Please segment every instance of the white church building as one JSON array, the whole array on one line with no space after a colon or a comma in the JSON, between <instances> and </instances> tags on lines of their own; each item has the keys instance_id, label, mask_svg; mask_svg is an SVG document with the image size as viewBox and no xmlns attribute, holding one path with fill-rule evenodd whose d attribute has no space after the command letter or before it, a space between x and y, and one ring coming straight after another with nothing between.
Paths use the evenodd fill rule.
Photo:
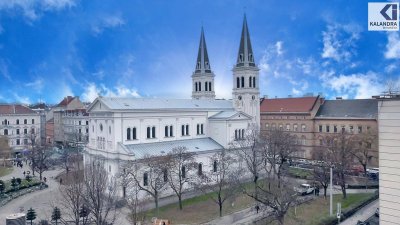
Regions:
<instances>
[{"instance_id":1,"label":"white church building","mask_svg":"<svg viewBox=\"0 0 400 225\"><path fill-rule=\"evenodd\" d=\"M186 147L188 151L196 153L196 161L203 164L205 169L211 166L208 159L215 152L228 147L230 143L243 137L245 130L253 124L260 125L259 70L255 63L246 18L244 18L237 61L233 69L233 79L232 100L221 100L215 99L214 79L215 75L212 70L207 51L206 43L203 28L201 31L200 44L195 69L192 75L192 99L125 98L113 97L97 97L88 109L89 117L89 140L86 149L85 161L98 157L107 158L105 166L109 173L116 175L119 171L120 165L123 161L140 159L146 155L165 155L175 147L182 146Z\"/></svg>"}]
</instances>

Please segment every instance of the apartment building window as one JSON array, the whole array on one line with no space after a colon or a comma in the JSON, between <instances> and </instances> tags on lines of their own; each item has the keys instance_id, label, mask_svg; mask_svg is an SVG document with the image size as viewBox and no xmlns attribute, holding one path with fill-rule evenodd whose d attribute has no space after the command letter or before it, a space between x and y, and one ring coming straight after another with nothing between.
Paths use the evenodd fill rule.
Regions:
<instances>
[{"instance_id":1,"label":"apartment building window","mask_svg":"<svg viewBox=\"0 0 400 225\"><path fill-rule=\"evenodd\" d=\"M90 132L89 131L88 127L87 129L86 127L86 133Z\"/></svg>"},{"instance_id":2,"label":"apartment building window","mask_svg":"<svg viewBox=\"0 0 400 225\"><path fill-rule=\"evenodd\" d=\"M306 132L306 125L303 124L302 127L302 132Z\"/></svg>"},{"instance_id":3,"label":"apartment building window","mask_svg":"<svg viewBox=\"0 0 400 225\"><path fill-rule=\"evenodd\" d=\"M3 133L5 134L3 135L8 135L8 129L4 129Z\"/></svg>"},{"instance_id":4,"label":"apartment building window","mask_svg":"<svg viewBox=\"0 0 400 225\"><path fill-rule=\"evenodd\" d=\"M86 121L86 125L89 125L89 121Z\"/></svg>"},{"instance_id":5,"label":"apartment building window","mask_svg":"<svg viewBox=\"0 0 400 225\"><path fill-rule=\"evenodd\" d=\"M329 133L330 131L330 126L328 125L326 125L326 132Z\"/></svg>"},{"instance_id":6,"label":"apartment building window","mask_svg":"<svg viewBox=\"0 0 400 225\"><path fill-rule=\"evenodd\" d=\"M16 134L19 135L20 133L20 129L16 129Z\"/></svg>"},{"instance_id":7,"label":"apartment building window","mask_svg":"<svg viewBox=\"0 0 400 225\"><path fill-rule=\"evenodd\" d=\"M370 129L370 126L367 126L367 131L371 130Z\"/></svg>"},{"instance_id":8,"label":"apartment building window","mask_svg":"<svg viewBox=\"0 0 400 225\"><path fill-rule=\"evenodd\" d=\"M367 142L366 145L367 148L370 149L372 148L372 143L371 142Z\"/></svg>"},{"instance_id":9,"label":"apartment building window","mask_svg":"<svg viewBox=\"0 0 400 225\"><path fill-rule=\"evenodd\" d=\"M337 133L337 125L335 125L333 126L334 130L334 133Z\"/></svg>"},{"instance_id":10,"label":"apartment building window","mask_svg":"<svg viewBox=\"0 0 400 225\"><path fill-rule=\"evenodd\" d=\"M322 132L322 125L319 125L319 132Z\"/></svg>"},{"instance_id":11,"label":"apartment building window","mask_svg":"<svg viewBox=\"0 0 400 225\"><path fill-rule=\"evenodd\" d=\"M78 130L79 132L80 135L82 133L81 130L81 129Z\"/></svg>"},{"instance_id":12,"label":"apartment building window","mask_svg":"<svg viewBox=\"0 0 400 225\"><path fill-rule=\"evenodd\" d=\"M80 124L78 125L81 125L81 121L77 122Z\"/></svg>"},{"instance_id":13,"label":"apartment building window","mask_svg":"<svg viewBox=\"0 0 400 225\"><path fill-rule=\"evenodd\" d=\"M20 145L20 139L16 139L16 145Z\"/></svg>"},{"instance_id":14,"label":"apartment building window","mask_svg":"<svg viewBox=\"0 0 400 225\"><path fill-rule=\"evenodd\" d=\"M148 174L146 171L143 175L143 186L148 186Z\"/></svg>"},{"instance_id":15,"label":"apartment building window","mask_svg":"<svg viewBox=\"0 0 400 225\"><path fill-rule=\"evenodd\" d=\"M272 126L272 130L275 130L276 128L276 124L273 123Z\"/></svg>"},{"instance_id":16,"label":"apartment building window","mask_svg":"<svg viewBox=\"0 0 400 225\"><path fill-rule=\"evenodd\" d=\"M358 126L358 133L362 133L362 126Z\"/></svg>"},{"instance_id":17,"label":"apartment building window","mask_svg":"<svg viewBox=\"0 0 400 225\"><path fill-rule=\"evenodd\" d=\"M298 130L298 126L299 125L295 124L293 126L293 131L297 132Z\"/></svg>"},{"instance_id":18,"label":"apartment building window","mask_svg":"<svg viewBox=\"0 0 400 225\"><path fill-rule=\"evenodd\" d=\"M199 163L198 166L198 174L200 177L203 173L202 168L202 163Z\"/></svg>"},{"instance_id":19,"label":"apartment building window","mask_svg":"<svg viewBox=\"0 0 400 225\"><path fill-rule=\"evenodd\" d=\"M19 125L19 119L17 119L16 122L17 125Z\"/></svg>"},{"instance_id":20,"label":"apartment building window","mask_svg":"<svg viewBox=\"0 0 400 225\"><path fill-rule=\"evenodd\" d=\"M28 145L28 139L24 139L24 145Z\"/></svg>"},{"instance_id":21,"label":"apartment building window","mask_svg":"<svg viewBox=\"0 0 400 225\"><path fill-rule=\"evenodd\" d=\"M290 124L286 124L286 131L290 131Z\"/></svg>"},{"instance_id":22,"label":"apartment building window","mask_svg":"<svg viewBox=\"0 0 400 225\"><path fill-rule=\"evenodd\" d=\"M279 130L283 131L283 125L281 123L279 126Z\"/></svg>"},{"instance_id":23,"label":"apartment building window","mask_svg":"<svg viewBox=\"0 0 400 225\"><path fill-rule=\"evenodd\" d=\"M24 134L27 134L27 129L25 127L24 132Z\"/></svg>"},{"instance_id":24,"label":"apartment building window","mask_svg":"<svg viewBox=\"0 0 400 225\"><path fill-rule=\"evenodd\" d=\"M321 137L319 140L319 145L322 146L323 144L323 139Z\"/></svg>"},{"instance_id":25,"label":"apartment building window","mask_svg":"<svg viewBox=\"0 0 400 225\"><path fill-rule=\"evenodd\" d=\"M269 124L267 122L265 125L266 130L269 130Z\"/></svg>"},{"instance_id":26,"label":"apartment building window","mask_svg":"<svg viewBox=\"0 0 400 225\"><path fill-rule=\"evenodd\" d=\"M213 163L213 172L217 172L218 162L215 160Z\"/></svg>"},{"instance_id":27,"label":"apartment building window","mask_svg":"<svg viewBox=\"0 0 400 225\"><path fill-rule=\"evenodd\" d=\"M353 127L354 129L353 125L350 125L349 128L349 130L352 134L353 131Z\"/></svg>"},{"instance_id":28,"label":"apartment building window","mask_svg":"<svg viewBox=\"0 0 400 225\"><path fill-rule=\"evenodd\" d=\"M27 119L24 119L24 124L27 124Z\"/></svg>"},{"instance_id":29,"label":"apartment building window","mask_svg":"<svg viewBox=\"0 0 400 225\"><path fill-rule=\"evenodd\" d=\"M32 124L36 123L35 122L34 118L33 120L32 118Z\"/></svg>"}]
</instances>

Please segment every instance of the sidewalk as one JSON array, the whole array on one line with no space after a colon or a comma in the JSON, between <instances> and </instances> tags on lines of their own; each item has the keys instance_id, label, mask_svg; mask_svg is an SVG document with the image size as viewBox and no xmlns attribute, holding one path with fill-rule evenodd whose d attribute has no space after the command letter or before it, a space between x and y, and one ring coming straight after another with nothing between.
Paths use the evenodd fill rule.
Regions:
<instances>
[{"instance_id":1,"label":"sidewalk","mask_svg":"<svg viewBox=\"0 0 400 225\"><path fill-rule=\"evenodd\" d=\"M362 208L358 211L351 217L340 223L340 225L355 225L360 219L360 221L364 221L374 215L375 211L379 206L379 199L378 199L374 201Z\"/></svg>"}]
</instances>

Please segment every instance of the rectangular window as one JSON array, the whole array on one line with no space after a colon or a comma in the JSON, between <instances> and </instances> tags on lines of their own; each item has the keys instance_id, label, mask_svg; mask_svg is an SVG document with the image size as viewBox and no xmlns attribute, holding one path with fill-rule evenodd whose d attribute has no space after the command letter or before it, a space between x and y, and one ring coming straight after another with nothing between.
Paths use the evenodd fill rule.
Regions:
<instances>
[{"instance_id":1,"label":"rectangular window","mask_svg":"<svg viewBox=\"0 0 400 225\"><path fill-rule=\"evenodd\" d=\"M330 126L328 125L326 125L326 132L329 133L330 131Z\"/></svg>"},{"instance_id":2,"label":"rectangular window","mask_svg":"<svg viewBox=\"0 0 400 225\"><path fill-rule=\"evenodd\" d=\"M334 133L337 133L337 125L334 125Z\"/></svg>"},{"instance_id":3,"label":"rectangular window","mask_svg":"<svg viewBox=\"0 0 400 225\"><path fill-rule=\"evenodd\" d=\"M20 139L16 139L16 145L20 145Z\"/></svg>"},{"instance_id":4,"label":"rectangular window","mask_svg":"<svg viewBox=\"0 0 400 225\"><path fill-rule=\"evenodd\" d=\"M24 129L24 134L27 134L27 129Z\"/></svg>"},{"instance_id":5,"label":"rectangular window","mask_svg":"<svg viewBox=\"0 0 400 225\"><path fill-rule=\"evenodd\" d=\"M28 139L24 139L24 145L27 145L28 143Z\"/></svg>"},{"instance_id":6,"label":"rectangular window","mask_svg":"<svg viewBox=\"0 0 400 225\"><path fill-rule=\"evenodd\" d=\"M89 125L89 121L86 121L86 125Z\"/></svg>"},{"instance_id":7,"label":"rectangular window","mask_svg":"<svg viewBox=\"0 0 400 225\"><path fill-rule=\"evenodd\" d=\"M322 132L322 125L319 125L319 132Z\"/></svg>"},{"instance_id":8,"label":"rectangular window","mask_svg":"<svg viewBox=\"0 0 400 225\"><path fill-rule=\"evenodd\" d=\"M296 133L297 132L298 126L296 123L294 126L293 124L293 129Z\"/></svg>"},{"instance_id":9,"label":"rectangular window","mask_svg":"<svg viewBox=\"0 0 400 225\"><path fill-rule=\"evenodd\" d=\"M152 138L156 138L156 128L154 127L152 127Z\"/></svg>"},{"instance_id":10,"label":"rectangular window","mask_svg":"<svg viewBox=\"0 0 400 225\"><path fill-rule=\"evenodd\" d=\"M20 134L20 130L18 129L16 129L16 134L19 135Z\"/></svg>"},{"instance_id":11,"label":"rectangular window","mask_svg":"<svg viewBox=\"0 0 400 225\"><path fill-rule=\"evenodd\" d=\"M290 131L290 125L288 123L286 126L286 131Z\"/></svg>"},{"instance_id":12,"label":"rectangular window","mask_svg":"<svg viewBox=\"0 0 400 225\"><path fill-rule=\"evenodd\" d=\"M306 125L302 125L302 132L306 132Z\"/></svg>"},{"instance_id":13,"label":"rectangular window","mask_svg":"<svg viewBox=\"0 0 400 225\"><path fill-rule=\"evenodd\" d=\"M181 128L181 136L185 136L185 125L182 125Z\"/></svg>"},{"instance_id":14,"label":"rectangular window","mask_svg":"<svg viewBox=\"0 0 400 225\"><path fill-rule=\"evenodd\" d=\"M32 124L34 124L35 123L33 118L32 120Z\"/></svg>"},{"instance_id":15,"label":"rectangular window","mask_svg":"<svg viewBox=\"0 0 400 225\"><path fill-rule=\"evenodd\" d=\"M201 134L200 133L200 124L197 124L197 135Z\"/></svg>"},{"instance_id":16,"label":"rectangular window","mask_svg":"<svg viewBox=\"0 0 400 225\"><path fill-rule=\"evenodd\" d=\"M204 134L204 129L202 128L204 128L202 123L200 126L201 135L202 134Z\"/></svg>"},{"instance_id":17,"label":"rectangular window","mask_svg":"<svg viewBox=\"0 0 400 225\"><path fill-rule=\"evenodd\" d=\"M349 131L352 132L353 132L353 127L354 129L353 125L350 125L349 127Z\"/></svg>"},{"instance_id":18,"label":"rectangular window","mask_svg":"<svg viewBox=\"0 0 400 225\"><path fill-rule=\"evenodd\" d=\"M189 133L189 125L186 125L186 134L188 137Z\"/></svg>"},{"instance_id":19,"label":"rectangular window","mask_svg":"<svg viewBox=\"0 0 400 225\"><path fill-rule=\"evenodd\" d=\"M362 133L362 126L358 126L358 133Z\"/></svg>"},{"instance_id":20,"label":"rectangular window","mask_svg":"<svg viewBox=\"0 0 400 225\"><path fill-rule=\"evenodd\" d=\"M79 125L81 125L81 121L79 121Z\"/></svg>"}]
</instances>

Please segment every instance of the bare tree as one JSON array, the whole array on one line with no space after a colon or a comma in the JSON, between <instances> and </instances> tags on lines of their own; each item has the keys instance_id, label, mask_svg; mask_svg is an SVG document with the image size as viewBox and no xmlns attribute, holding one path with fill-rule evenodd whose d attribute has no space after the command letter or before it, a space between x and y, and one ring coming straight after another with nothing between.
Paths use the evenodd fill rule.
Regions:
<instances>
[{"instance_id":1,"label":"bare tree","mask_svg":"<svg viewBox=\"0 0 400 225\"><path fill-rule=\"evenodd\" d=\"M343 195L343 199L347 197L346 188L346 183L345 176L346 178L346 173L350 168L353 161L353 157L352 153L354 150L356 141L353 134L343 131L341 133L333 135L329 135L325 136L323 141L325 148L330 154L330 160L333 164L335 175L340 186L341 186L341 190Z\"/></svg>"},{"instance_id":2,"label":"bare tree","mask_svg":"<svg viewBox=\"0 0 400 225\"><path fill-rule=\"evenodd\" d=\"M187 175L194 169L195 165L194 158L194 154L187 151L187 147L179 146L173 149L167 156L166 165L168 176L168 182L170 187L174 191L178 198L179 206L180 210L184 209L183 208L182 201L182 196L184 191L185 185L191 182L191 177Z\"/></svg>"},{"instance_id":3,"label":"bare tree","mask_svg":"<svg viewBox=\"0 0 400 225\"><path fill-rule=\"evenodd\" d=\"M83 224L83 225L87 224L84 219L81 224L80 220L81 214L81 209L85 202L84 196L85 190L85 186L83 181L79 174L79 171L73 171L69 174L68 181L64 185L60 186L60 191L62 199L61 204L66 209L65 215L71 219L75 225Z\"/></svg>"},{"instance_id":4,"label":"bare tree","mask_svg":"<svg viewBox=\"0 0 400 225\"><path fill-rule=\"evenodd\" d=\"M235 166L237 161L230 153L225 150L221 150L220 152L216 153L210 158L210 162L213 167L211 171L202 171L202 169L198 171L199 176L196 182L196 187L201 191L209 196L219 207L219 215L222 216L223 204L230 198L231 198L237 194L238 188L236 181L238 176L242 176L240 172Z\"/></svg>"},{"instance_id":5,"label":"bare tree","mask_svg":"<svg viewBox=\"0 0 400 225\"><path fill-rule=\"evenodd\" d=\"M83 197L86 206L90 212L96 225L106 225L115 221L116 211L115 205L116 199L116 180L108 174L104 167L104 163L98 160L85 166L84 175L84 187L85 191Z\"/></svg>"},{"instance_id":6,"label":"bare tree","mask_svg":"<svg viewBox=\"0 0 400 225\"><path fill-rule=\"evenodd\" d=\"M52 161L50 157L52 153L50 149L46 147L42 146L38 147L36 147L30 154L32 155L31 158L35 162L33 168L33 170L40 174L39 175L40 180L42 180L42 175L45 171L49 170Z\"/></svg>"},{"instance_id":7,"label":"bare tree","mask_svg":"<svg viewBox=\"0 0 400 225\"><path fill-rule=\"evenodd\" d=\"M168 174L166 166L165 167L166 157L164 156L150 156L146 156L138 162L134 163L133 167L128 168L128 171L133 178L140 190L144 191L151 196L154 200L157 214L158 216L159 210L159 197L162 192L166 187L168 183ZM144 172L140 175L139 172Z\"/></svg>"},{"instance_id":8,"label":"bare tree","mask_svg":"<svg viewBox=\"0 0 400 225\"><path fill-rule=\"evenodd\" d=\"M260 134L257 127L249 127L241 138L237 135L237 139L230 144L231 149L235 152L239 159L240 159L244 162L246 169L250 172L252 176L252 180L254 184L254 192L257 197L257 183L259 179L262 168L263 162L264 164L263 154L260 141ZM243 190L247 191L246 189Z\"/></svg>"},{"instance_id":9,"label":"bare tree","mask_svg":"<svg viewBox=\"0 0 400 225\"><path fill-rule=\"evenodd\" d=\"M286 171L288 164L287 162L293 157L295 153L299 151L296 137L287 132L279 130L270 130L263 135L262 140L262 147L264 163L264 168L267 174L273 177L277 176L278 186L284 172Z\"/></svg>"},{"instance_id":10,"label":"bare tree","mask_svg":"<svg viewBox=\"0 0 400 225\"><path fill-rule=\"evenodd\" d=\"M7 136L0 135L0 158L4 158L6 159L11 158L12 151L10 147L9 148L9 144Z\"/></svg>"},{"instance_id":11,"label":"bare tree","mask_svg":"<svg viewBox=\"0 0 400 225\"><path fill-rule=\"evenodd\" d=\"M316 161L317 160L321 162L319 164L314 166L313 171L314 180L315 180L323 187L324 191L324 198L328 197L327 196L327 189L330 183L330 169L333 165L330 161L330 154L325 148L321 147L317 148L314 148L313 152L313 157Z\"/></svg>"},{"instance_id":12,"label":"bare tree","mask_svg":"<svg viewBox=\"0 0 400 225\"><path fill-rule=\"evenodd\" d=\"M358 147L355 143L354 147L351 152L354 158L363 166L364 174L366 177L367 173L367 167L372 158L377 156L377 150L376 148L378 140L378 135L376 130L374 130L370 129L363 133L359 134L357 134L354 138L356 143L358 140Z\"/></svg>"}]
</instances>

